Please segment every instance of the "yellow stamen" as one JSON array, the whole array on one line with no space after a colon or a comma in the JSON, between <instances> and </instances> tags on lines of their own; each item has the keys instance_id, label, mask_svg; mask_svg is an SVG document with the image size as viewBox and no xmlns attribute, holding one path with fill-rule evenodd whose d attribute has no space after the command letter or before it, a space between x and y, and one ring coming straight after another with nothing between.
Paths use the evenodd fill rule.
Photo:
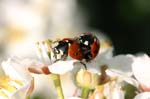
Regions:
<instances>
[{"instance_id":1,"label":"yellow stamen","mask_svg":"<svg viewBox=\"0 0 150 99\"><path fill-rule=\"evenodd\" d=\"M22 86L23 86L24 83L21 81L17 80L13 80L11 79L7 76L3 77L0 77L0 96L1 96L7 99L7 98L13 94L13 93L17 91L17 89L18 89Z\"/></svg>"},{"instance_id":2,"label":"yellow stamen","mask_svg":"<svg viewBox=\"0 0 150 99\"><path fill-rule=\"evenodd\" d=\"M14 82L21 86L23 86L23 82L18 80L13 80Z\"/></svg>"},{"instance_id":3,"label":"yellow stamen","mask_svg":"<svg viewBox=\"0 0 150 99\"><path fill-rule=\"evenodd\" d=\"M1 96L5 98L9 98L7 94L0 89L0 96Z\"/></svg>"},{"instance_id":4,"label":"yellow stamen","mask_svg":"<svg viewBox=\"0 0 150 99\"><path fill-rule=\"evenodd\" d=\"M9 83L4 83L6 84L0 84L0 88L3 89L7 90L9 92L14 92L18 89L17 88Z\"/></svg>"}]
</instances>

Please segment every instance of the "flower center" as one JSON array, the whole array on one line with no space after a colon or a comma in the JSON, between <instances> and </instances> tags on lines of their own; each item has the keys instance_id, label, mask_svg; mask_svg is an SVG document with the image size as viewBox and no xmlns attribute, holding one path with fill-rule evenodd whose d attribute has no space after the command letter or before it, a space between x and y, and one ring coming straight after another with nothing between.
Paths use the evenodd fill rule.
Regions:
<instances>
[{"instance_id":1,"label":"flower center","mask_svg":"<svg viewBox=\"0 0 150 99\"><path fill-rule=\"evenodd\" d=\"M7 76L3 77L0 77L0 97L5 98L3 99L8 99L15 91L16 93L16 90L20 88L22 86L23 86L24 83L21 81L13 79L11 79Z\"/></svg>"}]
</instances>

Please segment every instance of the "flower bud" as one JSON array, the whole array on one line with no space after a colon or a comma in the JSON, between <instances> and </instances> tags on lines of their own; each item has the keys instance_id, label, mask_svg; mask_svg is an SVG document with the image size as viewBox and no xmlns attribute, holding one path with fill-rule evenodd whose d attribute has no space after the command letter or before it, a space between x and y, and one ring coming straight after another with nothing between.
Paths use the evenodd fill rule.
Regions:
<instances>
[{"instance_id":1,"label":"flower bud","mask_svg":"<svg viewBox=\"0 0 150 99\"><path fill-rule=\"evenodd\" d=\"M96 85L97 86L99 84L100 80L99 81L100 76L98 74L89 72L89 71L82 69L80 69L77 73L75 79L77 83L78 86L91 89L94 89Z\"/></svg>"}]
</instances>

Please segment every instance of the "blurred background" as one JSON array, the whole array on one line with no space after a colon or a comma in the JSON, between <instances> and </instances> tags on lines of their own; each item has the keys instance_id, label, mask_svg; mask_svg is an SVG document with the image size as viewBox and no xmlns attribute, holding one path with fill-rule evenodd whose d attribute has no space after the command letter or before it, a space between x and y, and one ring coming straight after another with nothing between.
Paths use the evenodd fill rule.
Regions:
<instances>
[{"instance_id":1,"label":"blurred background","mask_svg":"<svg viewBox=\"0 0 150 99\"><path fill-rule=\"evenodd\" d=\"M34 46L37 41L42 41L49 38L50 39L54 39L66 37L72 37L76 35L78 35L86 30L88 31L86 27L85 20L86 17L80 12L83 12L79 10L77 5L78 5L76 0L0 0L0 55L2 60L6 57L14 56L27 57L35 57L35 49L34 51L35 46Z\"/></svg>"},{"instance_id":2,"label":"blurred background","mask_svg":"<svg viewBox=\"0 0 150 99\"><path fill-rule=\"evenodd\" d=\"M115 54L125 54L129 53L133 54L141 52L144 52L150 55L149 48L150 50L150 5L150 0L0 0L0 61L5 60L10 56L29 57L36 57L35 49L35 43L38 41L42 41L46 39L52 39L77 36L83 32L95 32L102 37L102 34L107 35L112 42L115 48ZM48 87L47 85L42 83L43 89ZM43 91L43 96L47 92ZM66 92L69 97L69 93L67 90ZM39 89L41 92L43 90ZM36 99L41 99L37 97ZM49 82L47 84L51 84Z\"/></svg>"},{"instance_id":3,"label":"blurred background","mask_svg":"<svg viewBox=\"0 0 150 99\"><path fill-rule=\"evenodd\" d=\"M133 53L133 54L141 52L144 52L150 54L150 38L149 40L150 34L150 1L148 0L78 0L78 4L79 6L86 14L88 26L102 31L108 35L111 39L115 47L115 50L116 54L125 53L123 54L129 53Z\"/></svg>"}]
</instances>

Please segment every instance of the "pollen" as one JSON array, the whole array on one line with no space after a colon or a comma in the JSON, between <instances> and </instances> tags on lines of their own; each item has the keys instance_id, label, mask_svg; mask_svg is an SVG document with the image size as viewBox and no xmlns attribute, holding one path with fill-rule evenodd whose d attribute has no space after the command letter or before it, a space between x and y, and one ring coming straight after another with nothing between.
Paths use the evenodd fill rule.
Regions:
<instances>
[{"instance_id":1,"label":"pollen","mask_svg":"<svg viewBox=\"0 0 150 99\"><path fill-rule=\"evenodd\" d=\"M2 90L0 88L0 97L7 99L9 98L7 94Z\"/></svg>"},{"instance_id":2,"label":"pollen","mask_svg":"<svg viewBox=\"0 0 150 99\"><path fill-rule=\"evenodd\" d=\"M21 81L17 80L13 80L11 79L7 76L3 77L0 77L0 97L3 97L7 99L15 92L22 86L23 86L24 83Z\"/></svg>"}]
</instances>

